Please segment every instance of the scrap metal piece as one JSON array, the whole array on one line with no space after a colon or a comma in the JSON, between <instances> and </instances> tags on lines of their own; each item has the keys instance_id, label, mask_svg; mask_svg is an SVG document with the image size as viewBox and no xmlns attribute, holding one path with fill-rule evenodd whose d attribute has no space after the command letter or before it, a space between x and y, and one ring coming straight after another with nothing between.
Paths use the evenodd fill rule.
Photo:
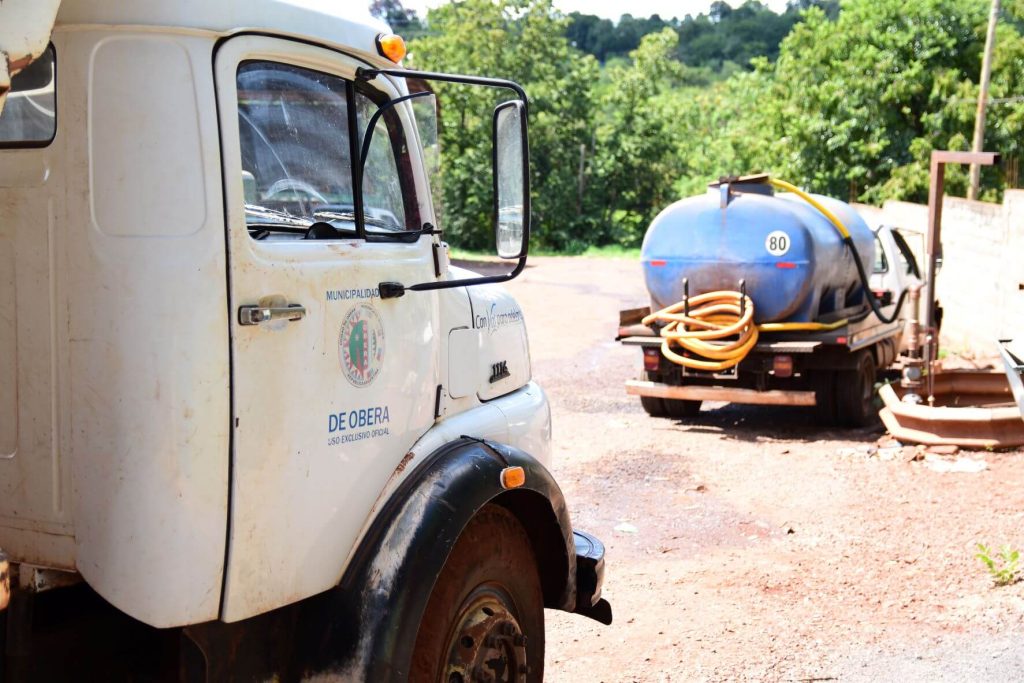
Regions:
<instances>
[{"instance_id":1,"label":"scrap metal piece","mask_svg":"<svg viewBox=\"0 0 1024 683\"><path fill-rule=\"evenodd\" d=\"M1010 350L1009 345L1013 340L999 340L999 344L998 349L1003 362L1007 378L1009 385L1022 417L1024 420L1024 380L1021 379L1024 374L1024 360Z\"/></svg>"},{"instance_id":2,"label":"scrap metal piece","mask_svg":"<svg viewBox=\"0 0 1024 683\"><path fill-rule=\"evenodd\" d=\"M879 392L885 406L880 412L880 417L891 435L899 441L935 445L954 445L971 448L1004 448L1024 445L1024 424L1019 407L1014 404L1013 397L1005 374L996 372L960 371L946 371L933 374L933 383L936 400L934 405L909 403L902 400L903 390L891 385L882 386Z\"/></svg>"}]
</instances>

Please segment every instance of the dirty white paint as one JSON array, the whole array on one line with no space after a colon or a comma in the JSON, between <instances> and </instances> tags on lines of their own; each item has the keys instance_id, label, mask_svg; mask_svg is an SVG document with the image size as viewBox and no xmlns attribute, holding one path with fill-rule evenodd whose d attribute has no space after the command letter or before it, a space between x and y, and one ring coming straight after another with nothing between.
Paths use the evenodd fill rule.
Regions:
<instances>
[{"instance_id":1,"label":"dirty white paint","mask_svg":"<svg viewBox=\"0 0 1024 683\"><path fill-rule=\"evenodd\" d=\"M525 384L531 378L531 371L525 320L518 303L504 288L498 285L475 286L469 289L473 309L474 327L479 334L480 344L477 360L479 381L477 392L481 400L493 399Z\"/></svg>"},{"instance_id":2,"label":"dirty white paint","mask_svg":"<svg viewBox=\"0 0 1024 683\"><path fill-rule=\"evenodd\" d=\"M420 282L434 280L432 238L426 235L413 244L359 241L257 241L250 238L244 220L235 80L239 62L255 59L287 63L353 79L358 63L334 52L288 41L246 35L229 41L217 52L216 67L223 146L229 220L231 310L272 295L306 308L306 318L278 326L240 326L232 319L234 415L232 517L223 618L233 622L312 595L333 585L372 504L400 459L433 422L442 338L437 292L412 292L401 298L383 300L375 292L380 281ZM379 353L370 352L368 372L356 374L348 357L354 323L377 339ZM430 221L429 205L423 204L420 211Z\"/></svg>"},{"instance_id":3,"label":"dirty white paint","mask_svg":"<svg viewBox=\"0 0 1024 683\"><path fill-rule=\"evenodd\" d=\"M421 459L447 441L467 433L515 445L547 462L551 412L541 389L531 383L524 325L512 299L498 287L480 288L471 307L467 289L409 293L400 299L359 301L373 308L387 341L379 371L361 386L346 378L339 360L339 337L354 301L325 297L330 290L372 290L381 281L421 282L435 279L432 236L411 244L342 241L279 244L252 241L245 231L234 84L237 65L243 58L274 58L351 78L357 62L334 51L293 41L257 36L232 37L214 57L216 41L245 27L318 38L370 59L378 24L265 0L208 4L66 0L51 39L57 56L57 136L47 148L0 151L0 541L12 561L76 571L114 606L153 626L168 627L216 619L239 620L333 587L380 506ZM451 329L477 329L479 356L463 396L448 396ZM269 298L303 304L308 315L295 323L240 327L236 308ZM423 218L434 219L415 144L412 151ZM491 364L506 360L511 377L490 383ZM351 440L336 438L386 427L386 433ZM396 95L395 85L379 78L376 84Z\"/></svg>"},{"instance_id":4,"label":"dirty white paint","mask_svg":"<svg viewBox=\"0 0 1024 683\"><path fill-rule=\"evenodd\" d=\"M216 618L219 609L227 520L229 418L227 300L219 155L212 76L181 84L180 73L210 74L213 38L98 28L90 30L56 30L52 38L59 67L57 137L42 149L0 151L0 265L4 271L0 301L0 423L0 544L14 561L78 571L106 599L129 614L155 626L173 626ZM151 178L162 154L178 154L183 134L191 154L190 173L167 173L145 191L172 198L186 210L148 205L134 194L137 177ZM144 104L162 102L161 86L169 78L178 84L176 105L149 111ZM111 47L131 44L131 66L119 55ZM188 219L188 230L181 230L178 216ZM117 158L106 154L116 139ZM197 184L194 177L215 179Z\"/></svg>"}]
</instances>

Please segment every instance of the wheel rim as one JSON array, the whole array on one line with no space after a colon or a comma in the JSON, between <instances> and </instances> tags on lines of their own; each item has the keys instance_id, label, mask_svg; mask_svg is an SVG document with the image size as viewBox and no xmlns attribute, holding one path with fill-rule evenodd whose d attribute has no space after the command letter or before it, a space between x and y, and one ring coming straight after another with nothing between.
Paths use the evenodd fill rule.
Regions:
<instances>
[{"instance_id":1,"label":"wheel rim","mask_svg":"<svg viewBox=\"0 0 1024 683\"><path fill-rule=\"evenodd\" d=\"M510 606L511 600L504 590L496 586L482 586L467 597L458 613L446 647L447 659L440 677L441 683L521 683L529 672L526 650L527 640Z\"/></svg>"}]
</instances>

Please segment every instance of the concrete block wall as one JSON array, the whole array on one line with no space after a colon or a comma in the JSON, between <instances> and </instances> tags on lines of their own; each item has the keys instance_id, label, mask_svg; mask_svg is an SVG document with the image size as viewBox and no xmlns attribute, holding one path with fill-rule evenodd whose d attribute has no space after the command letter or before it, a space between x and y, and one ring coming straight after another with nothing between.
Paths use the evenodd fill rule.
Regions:
<instances>
[{"instance_id":1,"label":"concrete block wall","mask_svg":"<svg viewBox=\"0 0 1024 683\"><path fill-rule=\"evenodd\" d=\"M1024 339L1024 190L1007 190L1002 205L946 196L943 203L942 236L944 263L936 279L938 297L944 309L942 344L951 350L990 353L995 350L995 341L1000 338ZM882 208L857 206L870 225L886 224L921 233L922 239L910 241L916 251L919 242L922 253L927 222L927 206L889 200Z\"/></svg>"}]
</instances>

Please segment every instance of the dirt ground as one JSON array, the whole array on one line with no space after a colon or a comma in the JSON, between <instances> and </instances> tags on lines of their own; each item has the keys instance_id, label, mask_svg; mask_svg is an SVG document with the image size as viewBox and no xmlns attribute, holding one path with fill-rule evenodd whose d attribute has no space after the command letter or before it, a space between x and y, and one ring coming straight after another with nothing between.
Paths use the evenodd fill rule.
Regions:
<instances>
[{"instance_id":1,"label":"dirt ground","mask_svg":"<svg viewBox=\"0 0 1024 683\"><path fill-rule=\"evenodd\" d=\"M809 409L706 404L699 418L686 422L647 417L636 398L625 396L623 382L640 370L640 351L613 342L618 309L646 304L639 264L611 259L531 258L529 269L509 286L522 305L529 326L534 375L550 396L554 422L554 471L568 499L575 526L595 534L607 544L605 594L613 606L616 621L609 628L578 616L548 611L546 681L1024 681L1024 583L996 589L976 556L975 543L1024 545L1024 458L1020 452L961 452L988 467L976 473L941 473L895 449L876 449L883 429L824 431L814 426Z\"/></svg>"}]
</instances>

